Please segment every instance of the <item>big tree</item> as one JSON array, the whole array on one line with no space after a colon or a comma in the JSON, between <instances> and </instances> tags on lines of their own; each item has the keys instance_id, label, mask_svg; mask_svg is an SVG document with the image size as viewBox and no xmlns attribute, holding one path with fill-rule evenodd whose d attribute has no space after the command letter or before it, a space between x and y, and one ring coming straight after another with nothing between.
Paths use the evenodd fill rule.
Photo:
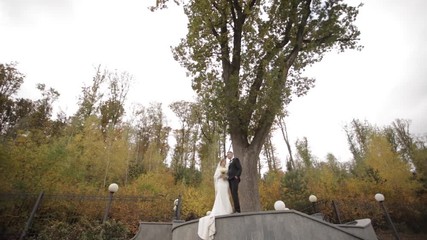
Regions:
<instances>
[{"instance_id":1,"label":"big tree","mask_svg":"<svg viewBox=\"0 0 427 240\"><path fill-rule=\"evenodd\" d=\"M242 161L243 169L240 191L241 206L243 211L260 211L260 203L258 189L257 161L264 142L269 133L275 118L282 110L285 105L290 103L292 96L301 96L314 86L314 80L302 76L303 69L321 60L325 53L333 49L343 50L359 48L357 41L360 33L354 23L360 6L350 6L341 0L190 0L183 1L185 13L188 17L188 33L178 46L173 49L175 59L185 67L192 78L193 88L215 114L221 118L225 118L235 154ZM160 6L165 3L159 0Z\"/></svg>"}]
</instances>

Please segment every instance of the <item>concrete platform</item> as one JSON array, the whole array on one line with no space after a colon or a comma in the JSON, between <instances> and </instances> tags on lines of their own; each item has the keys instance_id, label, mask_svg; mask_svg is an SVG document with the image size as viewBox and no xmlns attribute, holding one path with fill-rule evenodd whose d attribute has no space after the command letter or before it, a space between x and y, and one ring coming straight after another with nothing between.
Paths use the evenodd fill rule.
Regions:
<instances>
[{"instance_id":1,"label":"concrete platform","mask_svg":"<svg viewBox=\"0 0 427 240\"><path fill-rule=\"evenodd\" d=\"M322 220L317 217L308 215L294 210L286 210L282 211L273 211L251 212L218 216L216 217L215 222L216 231L215 238L220 240L225 239L260 240L268 239L269 240L303 240L307 239L314 240L351 240L355 239L378 240L371 224L371 219L360 219L347 224L332 224ZM198 219L186 222L156 223L140 222L139 232L131 239L134 240L200 240L197 234L198 224Z\"/></svg>"}]
</instances>

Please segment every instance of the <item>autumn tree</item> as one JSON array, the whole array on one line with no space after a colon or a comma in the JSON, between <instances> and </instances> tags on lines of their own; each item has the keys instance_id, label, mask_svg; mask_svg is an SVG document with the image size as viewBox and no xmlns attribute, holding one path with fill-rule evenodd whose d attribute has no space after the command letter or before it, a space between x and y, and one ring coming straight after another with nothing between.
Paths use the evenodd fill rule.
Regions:
<instances>
[{"instance_id":1,"label":"autumn tree","mask_svg":"<svg viewBox=\"0 0 427 240\"><path fill-rule=\"evenodd\" d=\"M417 140L415 146L416 144L416 148L414 152L413 160L413 164L415 168L415 173L417 177L420 180L424 187L424 191L427 192L427 142L421 140Z\"/></svg>"},{"instance_id":2,"label":"autumn tree","mask_svg":"<svg viewBox=\"0 0 427 240\"><path fill-rule=\"evenodd\" d=\"M0 149L0 174L5 182L10 182L4 186L24 190L28 190L32 187L40 189L47 179L51 179L52 174L48 174L51 170L56 169L57 163L52 146L57 139L57 133L62 130L54 127L55 121L51 120L53 104L60 94L53 88L48 88L43 84L37 84L36 87L40 92L42 97L36 100L32 100L20 98L15 98L15 94L19 89L25 77L16 69L14 64L8 64L4 65L0 65L0 90L2 95L0 96L1 110L2 139Z\"/></svg>"},{"instance_id":3,"label":"autumn tree","mask_svg":"<svg viewBox=\"0 0 427 240\"><path fill-rule=\"evenodd\" d=\"M326 157L326 161L321 161L314 164L312 168L306 168L305 175L307 182L307 188L310 193L314 193L318 197L325 201L326 200L336 200L341 195L344 189L346 178L347 180L349 176L345 168L345 164L338 162L334 155L328 153Z\"/></svg>"},{"instance_id":4,"label":"autumn tree","mask_svg":"<svg viewBox=\"0 0 427 240\"><path fill-rule=\"evenodd\" d=\"M33 131L32 137L38 137L40 141L47 136L51 136L56 128L52 128L56 122L51 120L53 109L53 105L59 96L59 94L54 88L49 88L44 84L37 84L36 88L40 93L42 97L34 101L29 99L17 98L16 94L24 80L25 76L17 69L17 63L10 63L8 64L0 64L0 134L4 137L7 133L11 137L16 136L18 131ZM40 134L35 134L38 130Z\"/></svg>"},{"instance_id":5,"label":"autumn tree","mask_svg":"<svg viewBox=\"0 0 427 240\"><path fill-rule=\"evenodd\" d=\"M190 161L192 151L190 150L191 146L190 140L192 133L194 125L195 127L196 122L194 118L192 118L193 108L194 103L185 101L178 101L168 105L178 118L180 127L174 130L176 142L172 159L172 166L176 167L180 166L187 167L191 166Z\"/></svg>"},{"instance_id":6,"label":"autumn tree","mask_svg":"<svg viewBox=\"0 0 427 240\"><path fill-rule=\"evenodd\" d=\"M401 159L411 165L415 174L426 189L427 187L427 143L420 137L413 136L410 132L410 125L411 121L403 119L397 119L391 123L391 126L384 127L383 131L392 147L393 151L399 155Z\"/></svg>"},{"instance_id":7,"label":"autumn tree","mask_svg":"<svg viewBox=\"0 0 427 240\"><path fill-rule=\"evenodd\" d=\"M353 119L350 124L346 125L344 129L346 133L348 145L349 145L349 149L353 156L353 160L354 164L352 166L352 172L356 174L360 174L363 169L364 160L366 156L368 147L369 140L372 134L376 131L375 127L366 121L363 122L357 119Z\"/></svg>"},{"instance_id":8,"label":"autumn tree","mask_svg":"<svg viewBox=\"0 0 427 240\"><path fill-rule=\"evenodd\" d=\"M414 138L410 133L410 121L403 119L397 119L392 122L391 126L385 127L383 131L386 133L388 140L392 146L394 151L400 155L403 160L411 164L413 164L415 152L418 147L416 143L417 139Z\"/></svg>"},{"instance_id":9,"label":"autumn tree","mask_svg":"<svg viewBox=\"0 0 427 240\"><path fill-rule=\"evenodd\" d=\"M53 105L59 96L59 94L54 88L47 88L45 84L37 84L36 88L41 92L42 98L32 101L34 100L20 98L15 100L11 108L12 112L9 116L12 121L8 122L8 133L9 137L14 138L19 134L24 134L31 138L35 143L40 144L50 141L54 141L53 136L60 134L61 129L57 127L57 123L61 122L61 120L52 120Z\"/></svg>"},{"instance_id":10,"label":"autumn tree","mask_svg":"<svg viewBox=\"0 0 427 240\"><path fill-rule=\"evenodd\" d=\"M197 149L200 163L200 167L204 181L206 179L210 186L211 186L213 174L220 159L225 157L227 149L226 144L226 136L225 127L222 115L218 114L213 115L209 105L205 104L198 99L197 100L197 107L195 112L195 116L198 120L200 126L200 130L198 145Z\"/></svg>"},{"instance_id":11,"label":"autumn tree","mask_svg":"<svg viewBox=\"0 0 427 240\"><path fill-rule=\"evenodd\" d=\"M296 208L304 206L304 200L310 193L310 185L311 175L317 175L315 156L312 155L309 144L308 140L305 136L302 140L297 139L295 143L296 152L294 157L295 161L292 167L284 176L281 181L282 186L284 190L283 195L283 199L288 199L288 202Z\"/></svg>"},{"instance_id":12,"label":"autumn tree","mask_svg":"<svg viewBox=\"0 0 427 240\"><path fill-rule=\"evenodd\" d=\"M171 166L174 171L176 180L182 180L188 183L200 182L200 172L196 169L197 147L200 131L200 123L198 117L198 108L196 102L178 101L170 104L169 106L174 113L175 113L179 120L180 127L174 130L174 134L176 142L173 152Z\"/></svg>"},{"instance_id":13,"label":"autumn tree","mask_svg":"<svg viewBox=\"0 0 427 240\"><path fill-rule=\"evenodd\" d=\"M29 125L46 131L43 133L48 134L47 130L51 127L51 120L53 109L53 105L60 95L56 90L52 88L47 88L46 84L37 84L36 87L41 92L42 98L34 101L34 110L28 118L28 123Z\"/></svg>"},{"instance_id":14,"label":"autumn tree","mask_svg":"<svg viewBox=\"0 0 427 240\"><path fill-rule=\"evenodd\" d=\"M295 209L302 208L306 203L306 198L310 193L308 190L306 169L301 166L298 166L291 171L289 171L281 178L282 198L280 199L285 199L288 206L293 206L291 207Z\"/></svg>"},{"instance_id":15,"label":"autumn tree","mask_svg":"<svg viewBox=\"0 0 427 240\"><path fill-rule=\"evenodd\" d=\"M302 140L298 139L296 141L295 146L297 151L296 154L296 160L300 165L302 164L304 168L309 168L313 167L315 162L314 157L311 152L308 141L309 140L305 137L304 136Z\"/></svg>"},{"instance_id":16,"label":"autumn tree","mask_svg":"<svg viewBox=\"0 0 427 240\"><path fill-rule=\"evenodd\" d=\"M267 165L268 172L269 171L276 172L281 169L281 165L280 160L277 153L276 147L273 142L272 139L272 135L270 132L267 137L263 147L262 154L265 158ZM261 163L259 163L259 167L261 171ZM259 175L261 175L260 172Z\"/></svg>"},{"instance_id":17,"label":"autumn tree","mask_svg":"<svg viewBox=\"0 0 427 240\"><path fill-rule=\"evenodd\" d=\"M121 120L125 113L125 103L131 82L133 81L133 76L126 71L120 72L116 70L112 71L98 66L95 70L95 74L92 80L92 85L82 87L82 92L78 102L78 109L74 116L74 120L80 123L92 115L100 116L101 120L102 129L105 133L111 125L115 126L121 122Z\"/></svg>"},{"instance_id":18,"label":"autumn tree","mask_svg":"<svg viewBox=\"0 0 427 240\"><path fill-rule=\"evenodd\" d=\"M171 127L167 125L167 120L162 108L162 103L150 103L148 107L140 105L135 108L133 115L134 115L133 140L133 152L130 167L130 177L135 178L144 172L151 171L158 171L166 166L166 159L170 148L168 140L171 129Z\"/></svg>"},{"instance_id":19,"label":"autumn tree","mask_svg":"<svg viewBox=\"0 0 427 240\"><path fill-rule=\"evenodd\" d=\"M97 66L95 75L92 79L92 85L88 86L82 86L82 94L79 98L78 105L78 109L75 115L76 119L85 120L90 116L96 114L97 109L100 102L104 94L101 89L102 85L105 81L108 73L106 69L101 69L101 66Z\"/></svg>"},{"instance_id":20,"label":"autumn tree","mask_svg":"<svg viewBox=\"0 0 427 240\"><path fill-rule=\"evenodd\" d=\"M260 179L260 193L262 208L262 210L270 210L274 209L274 204L278 199L283 199L284 193L284 188L282 187L281 180L285 174L283 171L277 170L279 171L270 171L266 173L262 179ZM285 198L287 206L291 206L287 200L289 199Z\"/></svg>"},{"instance_id":21,"label":"autumn tree","mask_svg":"<svg viewBox=\"0 0 427 240\"><path fill-rule=\"evenodd\" d=\"M16 111L15 106L17 102L14 98L17 92L22 84L24 80L24 76L16 67L17 63L11 63L7 64L0 64L0 133L1 135L5 134L8 129L14 125L19 117Z\"/></svg>"},{"instance_id":22,"label":"autumn tree","mask_svg":"<svg viewBox=\"0 0 427 240\"><path fill-rule=\"evenodd\" d=\"M286 115L286 113L282 113L284 114L279 114L277 118L277 125L278 125L281 132L286 145L286 147L288 151L288 155L286 163L286 167L289 172L295 168L295 165L293 157L292 149L289 138L287 130L286 123L284 120L284 118Z\"/></svg>"},{"instance_id":23,"label":"autumn tree","mask_svg":"<svg viewBox=\"0 0 427 240\"><path fill-rule=\"evenodd\" d=\"M187 37L173 50L175 59L186 68L193 81L193 88L201 98L214 102L215 110L225 115L235 155L241 159L243 166L241 189L241 204L243 211L252 211L260 209L257 174L257 161L262 147L277 114L282 110L283 106L291 101L293 95L304 96L313 85L314 80L301 76L304 68L320 61L325 53L335 48L341 50L357 48L358 30L354 23L359 8L350 6L341 1L322 1L318 0L278 1L273 2L252 0L242 1L214 1L198 0L184 2L184 10L189 20Z\"/></svg>"},{"instance_id":24,"label":"autumn tree","mask_svg":"<svg viewBox=\"0 0 427 240\"><path fill-rule=\"evenodd\" d=\"M128 151L130 139L130 127L121 120L124 116L125 102L132 76L126 72L110 71L97 66L91 85L82 87L82 94L79 98L77 111L71 119L71 123L66 130L69 136L66 142L66 147L69 152L69 165L73 166L77 165L79 170L77 174L73 173L73 170L65 169L66 175L73 174L79 179L84 179L88 182L96 184L101 187L105 186L110 179L120 180L126 182L130 155Z\"/></svg>"},{"instance_id":25,"label":"autumn tree","mask_svg":"<svg viewBox=\"0 0 427 240\"><path fill-rule=\"evenodd\" d=\"M101 100L99 107L100 111L101 119L101 124L104 131L106 131L110 122L114 126L118 125L125 113L125 106L124 106L127 96L129 90L130 84L133 80L133 76L127 72L119 72L116 70L112 72L107 71L107 78L108 90L106 95L106 99Z\"/></svg>"}]
</instances>

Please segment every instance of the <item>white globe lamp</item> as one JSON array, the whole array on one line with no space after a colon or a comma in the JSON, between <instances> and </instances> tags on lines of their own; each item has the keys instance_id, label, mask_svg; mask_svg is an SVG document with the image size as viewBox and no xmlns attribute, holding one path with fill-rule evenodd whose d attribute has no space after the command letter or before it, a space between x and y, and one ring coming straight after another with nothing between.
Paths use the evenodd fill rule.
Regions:
<instances>
[{"instance_id":1,"label":"white globe lamp","mask_svg":"<svg viewBox=\"0 0 427 240\"><path fill-rule=\"evenodd\" d=\"M378 202L383 202L385 199L384 195L380 193L376 193L378 194L375 194L375 200Z\"/></svg>"},{"instance_id":2,"label":"white globe lamp","mask_svg":"<svg viewBox=\"0 0 427 240\"><path fill-rule=\"evenodd\" d=\"M286 206L284 202L280 200L279 200L275 202L274 205L274 209L277 210L287 210Z\"/></svg>"},{"instance_id":3,"label":"white globe lamp","mask_svg":"<svg viewBox=\"0 0 427 240\"><path fill-rule=\"evenodd\" d=\"M109 185L108 189L110 193L115 193L117 192L119 187L118 186L116 183L113 183Z\"/></svg>"},{"instance_id":4,"label":"white globe lamp","mask_svg":"<svg viewBox=\"0 0 427 240\"><path fill-rule=\"evenodd\" d=\"M309 196L309 200L312 204L313 203L317 202L317 197L315 195L311 195Z\"/></svg>"}]
</instances>

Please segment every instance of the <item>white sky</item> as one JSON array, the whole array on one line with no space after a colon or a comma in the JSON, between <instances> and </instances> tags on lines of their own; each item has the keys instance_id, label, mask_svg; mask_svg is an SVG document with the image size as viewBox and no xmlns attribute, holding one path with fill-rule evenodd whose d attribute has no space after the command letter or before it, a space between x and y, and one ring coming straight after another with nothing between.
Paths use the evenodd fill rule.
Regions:
<instances>
[{"instance_id":1,"label":"white sky","mask_svg":"<svg viewBox=\"0 0 427 240\"><path fill-rule=\"evenodd\" d=\"M190 81L185 75L185 71L172 57L170 46L175 46L186 33L186 19L181 8L176 7L152 13L146 7L156 1L138 0L0 0L0 63L18 62L18 68L26 77L21 93L22 97L35 98L35 83L43 83L56 89L61 95L56 107L71 115L77 108L77 101L82 86L90 84L95 72L94 67L100 64L110 70L127 71L135 78L128 96L130 103L139 103L147 107L150 102L162 102L165 107L176 100L192 100L194 95ZM287 121L288 133L293 142L298 138L307 137L313 154L322 160L329 151L342 161L348 161L350 156L343 126L355 118L368 121L379 126L384 126L399 118L412 120L411 132L418 135L427 135L427 47L427 17L424 13L427 8L427 1L423 0L347 0L352 6L364 1L358 19L357 24L362 33L361 44L365 46L361 52L351 51L341 54L329 53L322 62L307 70L307 75L316 78L316 86L304 97L295 99L289 107L290 115ZM278 133L276 143L282 157L286 153L284 142Z\"/></svg>"}]
</instances>

